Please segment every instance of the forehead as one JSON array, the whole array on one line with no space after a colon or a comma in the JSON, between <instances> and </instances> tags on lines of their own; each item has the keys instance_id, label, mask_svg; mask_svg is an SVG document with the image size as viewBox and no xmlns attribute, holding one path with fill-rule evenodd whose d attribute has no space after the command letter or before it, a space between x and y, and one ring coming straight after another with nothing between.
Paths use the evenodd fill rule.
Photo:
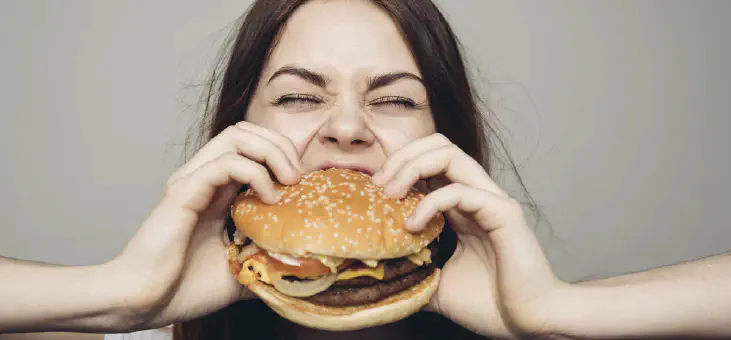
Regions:
<instances>
[{"instance_id":1,"label":"forehead","mask_svg":"<svg viewBox=\"0 0 731 340\"><path fill-rule=\"evenodd\" d=\"M285 65L295 65L314 68L335 70L340 73L347 74L379 72L386 72L396 70L406 71L420 75L409 49L399 30L388 14L378 7L366 0L320 0L307 3L298 9L289 19L267 64L267 72L272 72Z\"/></svg>"}]
</instances>

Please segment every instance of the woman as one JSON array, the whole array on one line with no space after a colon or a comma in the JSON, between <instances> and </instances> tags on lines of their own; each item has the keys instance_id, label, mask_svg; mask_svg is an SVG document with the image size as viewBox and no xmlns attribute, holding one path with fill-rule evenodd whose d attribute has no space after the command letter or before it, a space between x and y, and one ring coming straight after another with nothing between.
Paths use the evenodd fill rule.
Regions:
<instances>
[{"instance_id":1,"label":"woman","mask_svg":"<svg viewBox=\"0 0 731 340\"><path fill-rule=\"evenodd\" d=\"M175 339L292 338L362 337L367 338L468 338L477 335L500 338L565 336L587 338L698 336L729 336L731 300L720 285L731 280L720 268L729 266L729 256L577 286L557 280L524 218L523 209L489 178L491 154L486 142L491 128L483 126L454 36L436 7L428 0L262 0L255 3L239 28L220 82L212 82L210 94L217 96L208 125L210 139L191 160L171 176L163 198L121 254L109 263L92 267L64 268L4 260L0 300L15 309L0 306L0 330L29 331L59 330L114 333L161 327L175 323ZM297 183L303 174L317 169L326 161L342 166L356 165L374 173L374 181L394 197L402 196L417 180L428 180L432 191L414 212L406 229L417 233L427 217L444 211L451 227L445 236L455 248L444 267L439 289L424 312L398 323L345 334L314 331L280 320L234 280L226 265L222 236L227 220L227 208L243 183L254 188L267 204L279 200L272 184L275 180L288 185ZM141 340L155 333L141 332L130 337ZM173 338L173 332L160 331L162 340ZM18 294L18 286L38 295ZM663 279L669 275L679 276L671 282ZM695 278L703 276L705 286Z\"/></svg>"}]
</instances>

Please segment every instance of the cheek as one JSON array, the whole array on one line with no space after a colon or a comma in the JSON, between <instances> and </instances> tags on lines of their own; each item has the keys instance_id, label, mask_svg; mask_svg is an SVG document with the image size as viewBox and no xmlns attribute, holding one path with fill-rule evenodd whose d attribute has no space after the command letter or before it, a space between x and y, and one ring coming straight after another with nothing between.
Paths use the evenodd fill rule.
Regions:
<instances>
[{"instance_id":1,"label":"cheek","mask_svg":"<svg viewBox=\"0 0 731 340\"><path fill-rule=\"evenodd\" d=\"M294 123L298 120L289 118L284 120L287 122L282 121L278 127L279 132L291 139L300 154L304 153L307 146L315 136L316 133L321 125L319 122L311 120L302 120L297 123Z\"/></svg>"},{"instance_id":2,"label":"cheek","mask_svg":"<svg viewBox=\"0 0 731 340\"><path fill-rule=\"evenodd\" d=\"M291 140L300 154L302 154L322 123L321 123L318 115L306 114L290 115L292 114L285 114L268 109L262 105L254 105L253 108L247 116L247 121L265 128L278 132Z\"/></svg>"},{"instance_id":3,"label":"cheek","mask_svg":"<svg viewBox=\"0 0 731 340\"><path fill-rule=\"evenodd\" d=\"M416 140L430 135L436 132L434 124L430 115L425 115L421 117L412 117L397 119L399 120L379 121L373 122L372 129L380 143L386 155L389 155L400 148Z\"/></svg>"}]
</instances>

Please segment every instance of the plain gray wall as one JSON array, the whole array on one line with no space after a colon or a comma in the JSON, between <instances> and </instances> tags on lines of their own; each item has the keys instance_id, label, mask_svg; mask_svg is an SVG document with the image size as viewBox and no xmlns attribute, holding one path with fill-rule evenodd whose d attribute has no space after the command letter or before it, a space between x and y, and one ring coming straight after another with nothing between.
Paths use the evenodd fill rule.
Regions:
<instances>
[{"instance_id":1,"label":"plain gray wall","mask_svg":"<svg viewBox=\"0 0 731 340\"><path fill-rule=\"evenodd\" d=\"M507 138L533 197L542 205L556 235L543 241L558 274L569 280L622 273L658 266L731 250L731 213L727 196L731 189L730 134L731 46L729 42L731 1L512 1L454 0L440 2L465 47L481 89L509 132ZM0 0L0 101L1 107L0 142L0 255L69 264L91 264L106 261L118 253L159 198L165 179L179 164L186 130L195 117L196 90L188 85L202 82L226 32L251 1L235 0L94 1Z\"/></svg>"}]
</instances>

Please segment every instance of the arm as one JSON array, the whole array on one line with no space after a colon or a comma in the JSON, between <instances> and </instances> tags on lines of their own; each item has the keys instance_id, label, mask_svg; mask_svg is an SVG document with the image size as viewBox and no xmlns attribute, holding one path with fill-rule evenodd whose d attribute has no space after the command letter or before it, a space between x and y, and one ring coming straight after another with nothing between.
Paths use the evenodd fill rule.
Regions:
<instances>
[{"instance_id":1,"label":"arm","mask_svg":"<svg viewBox=\"0 0 731 340\"><path fill-rule=\"evenodd\" d=\"M62 333L48 332L46 333L28 333L8 334L4 335L0 334L0 340L104 340L104 334L95 334L73 333Z\"/></svg>"},{"instance_id":2,"label":"arm","mask_svg":"<svg viewBox=\"0 0 731 340\"><path fill-rule=\"evenodd\" d=\"M656 338L731 338L731 252L694 261L616 277L580 283L572 286L568 291L565 305L556 325L557 333L571 338L586 339L597 339L631 337Z\"/></svg>"},{"instance_id":3,"label":"arm","mask_svg":"<svg viewBox=\"0 0 731 340\"><path fill-rule=\"evenodd\" d=\"M125 328L130 319L124 317L122 301L126 291L113 277L110 265L86 266L73 267L69 266L60 266L0 257L0 315L0 333L21 332L68 331L99 332Z\"/></svg>"}]
</instances>

